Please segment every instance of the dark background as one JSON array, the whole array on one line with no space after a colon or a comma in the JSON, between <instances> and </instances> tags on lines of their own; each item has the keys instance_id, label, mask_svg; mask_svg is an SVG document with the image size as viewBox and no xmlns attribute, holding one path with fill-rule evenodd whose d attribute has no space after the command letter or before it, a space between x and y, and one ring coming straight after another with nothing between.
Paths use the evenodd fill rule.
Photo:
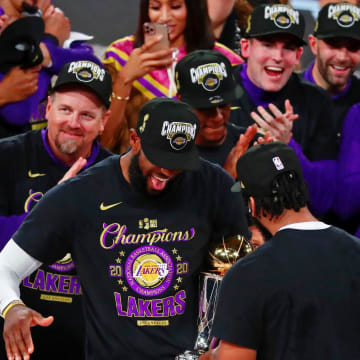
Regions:
<instances>
[{"instance_id":1,"label":"dark background","mask_svg":"<svg viewBox=\"0 0 360 360\"><path fill-rule=\"evenodd\" d=\"M89 35L93 35L95 39L90 42L104 47L108 45L113 41L124 36L129 35L135 32L137 23L139 0L53 0L54 5L62 9L71 22L71 30L81 32Z\"/></svg>"}]
</instances>

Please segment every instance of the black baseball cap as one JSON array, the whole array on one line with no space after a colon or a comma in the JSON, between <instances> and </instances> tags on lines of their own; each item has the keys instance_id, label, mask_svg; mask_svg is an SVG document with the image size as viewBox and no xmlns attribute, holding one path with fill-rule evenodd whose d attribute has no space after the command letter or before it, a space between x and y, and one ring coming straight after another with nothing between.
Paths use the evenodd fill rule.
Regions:
<instances>
[{"instance_id":1,"label":"black baseball cap","mask_svg":"<svg viewBox=\"0 0 360 360\"><path fill-rule=\"evenodd\" d=\"M305 21L303 16L299 11L292 8L291 6L282 4L275 4L271 5L267 4L263 4L256 7L250 15L248 21L248 25L244 33L244 38L252 38L278 34L288 34L293 36L296 40L299 46L306 45L306 42L303 40L305 28Z\"/></svg>"},{"instance_id":2,"label":"black baseball cap","mask_svg":"<svg viewBox=\"0 0 360 360\"><path fill-rule=\"evenodd\" d=\"M4 29L0 36L0 72L7 73L12 67L19 66L24 69L30 68L41 64L43 60L43 56L40 47L40 42L44 35L44 22L42 18L38 17L24 17L13 22Z\"/></svg>"},{"instance_id":3,"label":"black baseball cap","mask_svg":"<svg viewBox=\"0 0 360 360\"><path fill-rule=\"evenodd\" d=\"M144 153L150 162L162 168L167 169L195 170L199 168L200 164L199 154L195 145L195 138L198 132L200 126L199 119L191 107L187 104L178 100L160 97L162 98L155 98L147 102L139 111L136 131L141 141L141 146Z\"/></svg>"},{"instance_id":4,"label":"black baseball cap","mask_svg":"<svg viewBox=\"0 0 360 360\"><path fill-rule=\"evenodd\" d=\"M237 163L237 181L233 186L231 190L234 192L244 191L248 196L272 196L272 184L274 179L280 174L289 171L294 171L302 179L302 169L296 152L289 146L279 142L274 142L256 145L247 150L239 159Z\"/></svg>"},{"instance_id":5,"label":"black baseball cap","mask_svg":"<svg viewBox=\"0 0 360 360\"><path fill-rule=\"evenodd\" d=\"M229 104L242 95L243 93L241 86L236 82L234 77L231 64L227 57L220 52L215 50L196 50L183 57L177 64L175 68L175 79L178 93L181 97L181 101L185 102L195 108L209 108Z\"/></svg>"},{"instance_id":6,"label":"black baseball cap","mask_svg":"<svg viewBox=\"0 0 360 360\"><path fill-rule=\"evenodd\" d=\"M314 36L319 39L338 38L338 37L345 38L349 38L360 41L360 7L356 5L344 2L342 3L329 3L320 9L314 30Z\"/></svg>"},{"instance_id":7,"label":"black baseball cap","mask_svg":"<svg viewBox=\"0 0 360 360\"><path fill-rule=\"evenodd\" d=\"M101 101L107 108L110 106L112 93L112 79L109 72L95 63L87 60L81 60L79 61L74 61L66 64L61 70L52 89L53 92L59 90L60 88L70 84L82 86L96 94Z\"/></svg>"}]
</instances>

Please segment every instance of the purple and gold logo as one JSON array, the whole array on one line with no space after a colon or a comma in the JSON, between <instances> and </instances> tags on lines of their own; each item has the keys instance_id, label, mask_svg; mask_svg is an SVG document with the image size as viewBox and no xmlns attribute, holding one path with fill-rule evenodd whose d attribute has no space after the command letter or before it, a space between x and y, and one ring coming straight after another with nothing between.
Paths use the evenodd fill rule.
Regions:
<instances>
[{"instance_id":1,"label":"purple and gold logo","mask_svg":"<svg viewBox=\"0 0 360 360\"><path fill-rule=\"evenodd\" d=\"M129 255L125 265L125 275L128 283L133 290L137 293L144 296L157 296L165 291L170 286L174 273L174 265L170 257L164 249L154 246L147 245L136 249Z\"/></svg>"}]
</instances>

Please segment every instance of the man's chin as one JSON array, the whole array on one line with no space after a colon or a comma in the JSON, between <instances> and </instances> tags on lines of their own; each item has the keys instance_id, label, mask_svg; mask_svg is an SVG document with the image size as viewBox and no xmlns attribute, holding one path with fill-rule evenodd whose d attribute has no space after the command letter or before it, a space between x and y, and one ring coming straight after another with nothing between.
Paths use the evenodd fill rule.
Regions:
<instances>
[{"instance_id":1,"label":"man's chin","mask_svg":"<svg viewBox=\"0 0 360 360\"><path fill-rule=\"evenodd\" d=\"M79 149L81 145L76 141L74 140L69 140L58 145L58 149L63 153L67 155L72 155L76 153Z\"/></svg>"}]
</instances>

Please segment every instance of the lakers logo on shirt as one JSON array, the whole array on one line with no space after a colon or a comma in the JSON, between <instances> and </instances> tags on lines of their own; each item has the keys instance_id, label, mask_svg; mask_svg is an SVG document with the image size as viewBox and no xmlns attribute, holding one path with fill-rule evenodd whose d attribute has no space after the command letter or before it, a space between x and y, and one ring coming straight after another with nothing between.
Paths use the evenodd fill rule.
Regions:
<instances>
[{"instance_id":1,"label":"lakers logo on shirt","mask_svg":"<svg viewBox=\"0 0 360 360\"><path fill-rule=\"evenodd\" d=\"M169 255L164 249L154 246L143 246L133 251L128 258L125 265L125 275L128 283L135 292L144 296L156 296L164 292L170 286L174 273L174 265Z\"/></svg>"}]
</instances>

